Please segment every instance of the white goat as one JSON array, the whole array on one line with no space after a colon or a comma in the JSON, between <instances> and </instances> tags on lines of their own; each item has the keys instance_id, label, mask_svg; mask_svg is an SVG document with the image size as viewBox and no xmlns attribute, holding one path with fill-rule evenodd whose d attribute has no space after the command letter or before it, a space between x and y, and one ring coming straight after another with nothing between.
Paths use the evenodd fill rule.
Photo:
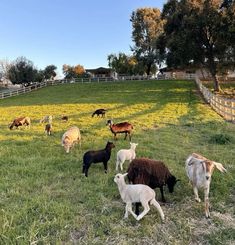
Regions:
<instances>
[{"instance_id":1,"label":"white goat","mask_svg":"<svg viewBox=\"0 0 235 245\"><path fill-rule=\"evenodd\" d=\"M201 202L201 200L198 195L198 188L203 188L204 190L205 213L205 214L208 219L210 217L209 206L209 194L211 179L212 174L215 167L221 172L226 172L226 170L221 163L215 162L208 159L198 154L194 153L190 154L192 155L189 155L186 161L186 167L185 165L187 175L193 187L193 189L195 196L195 200L199 202Z\"/></svg>"},{"instance_id":2,"label":"white goat","mask_svg":"<svg viewBox=\"0 0 235 245\"><path fill-rule=\"evenodd\" d=\"M132 143L130 142L131 147L129 148L131 149L122 149L117 152L116 170L117 171L118 171L118 167L120 164L120 168L122 172L123 170L123 163L127 160L131 161L130 162L134 159L135 159L136 155L135 151L136 147L138 144L139 143L135 144L137 143Z\"/></svg>"},{"instance_id":3,"label":"white goat","mask_svg":"<svg viewBox=\"0 0 235 245\"><path fill-rule=\"evenodd\" d=\"M113 182L117 183L120 194L122 199L126 204L125 213L124 218L128 218L128 212L130 212L136 220L140 220L145 215L149 212L150 208L149 207L149 202L156 207L161 217L162 221L164 221L164 214L158 202L156 201L155 196L155 191L148 186L147 185L139 184L134 185L126 184L124 178L128 173L124 174L116 174ZM140 202L144 208L143 212L137 216L132 210L132 203L137 203Z\"/></svg>"},{"instance_id":4,"label":"white goat","mask_svg":"<svg viewBox=\"0 0 235 245\"><path fill-rule=\"evenodd\" d=\"M67 154L68 153L69 153L70 148L76 143L79 142L81 148L81 136L79 128L75 126L74 126L70 128L63 134L62 139L62 145L64 148Z\"/></svg>"}]
</instances>

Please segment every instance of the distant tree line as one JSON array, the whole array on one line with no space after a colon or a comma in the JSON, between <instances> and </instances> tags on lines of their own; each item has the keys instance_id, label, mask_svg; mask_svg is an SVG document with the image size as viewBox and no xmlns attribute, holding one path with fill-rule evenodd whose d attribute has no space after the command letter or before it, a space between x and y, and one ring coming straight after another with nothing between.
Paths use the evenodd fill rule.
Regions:
<instances>
[{"instance_id":1,"label":"distant tree line","mask_svg":"<svg viewBox=\"0 0 235 245\"><path fill-rule=\"evenodd\" d=\"M180 69L190 67L202 67L208 69L214 82L214 88L216 92L220 90L217 74L235 66L235 0L169 0L163 7L162 13L158 8L142 8L138 9L132 13L130 21L132 22L132 39L135 45L131 47L132 55L126 55L123 53L108 55L108 60L109 66L119 73L124 73L129 75L146 73L148 75L152 73L161 67L162 62L166 63L169 68L175 68Z\"/></svg>"},{"instance_id":2,"label":"distant tree line","mask_svg":"<svg viewBox=\"0 0 235 245\"><path fill-rule=\"evenodd\" d=\"M0 78L4 78L8 79L14 84L23 84L26 86L36 82L42 82L42 81L54 79L56 76L56 71L57 67L53 65L49 65L43 70L39 70L34 66L33 62L29 60L24 57L18 57L15 61L11 62L9 62L5 60L1 60L0 63Z\"/></svg>"}]
</instances>

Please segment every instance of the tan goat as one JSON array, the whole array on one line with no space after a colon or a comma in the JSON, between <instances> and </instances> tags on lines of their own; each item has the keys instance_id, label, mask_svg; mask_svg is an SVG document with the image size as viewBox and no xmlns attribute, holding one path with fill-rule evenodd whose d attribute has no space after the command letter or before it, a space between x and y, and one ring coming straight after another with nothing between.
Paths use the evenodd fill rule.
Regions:
<instances>
[{"instance_id":1,"label":"tan goat","mask_svg":"<svg viewBox=\"0 0 235 245\"><path fill-rule=\"evenodd\" d=\"M185 165L187 175L193 187L193 189L195 196L195 200L199 202L201 202L201 200L198 195L198 188L203 188L204 190L205 212L206 217L208 218L210 217L209 206L209 192L210 188L211 178L214 168L216 168L221 172L226 172L226 170L221 163L215 162L208 159L198 154L194 153L190 154L192 155L189 155L186 161L186 167Z\"/></svg>"}]
</instances>

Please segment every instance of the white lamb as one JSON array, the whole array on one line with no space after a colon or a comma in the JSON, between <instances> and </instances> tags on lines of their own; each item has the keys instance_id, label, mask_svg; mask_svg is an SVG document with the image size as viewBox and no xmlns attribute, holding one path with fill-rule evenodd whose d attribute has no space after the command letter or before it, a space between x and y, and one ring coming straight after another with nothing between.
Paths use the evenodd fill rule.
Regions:
<instances>
[{"instance_id":1,"label":"white lamb","mask_svg":"<svg viewBox=\"0 0 235 245\"><path fill-rule=\"evenodd\" d=\"M63 134L62 139L62 145L64 148L67 154L68 153L69 153L70 148L76 143L79 142L79 143L81 147L81 136L79 128L75 126L74 126L70 128Z\"/></svg>"},{"instance_id":2,"label":"white lamb","mask_svg":"<svg viewBox=\"0 0 235 245\"><path fill-rule=\"evenodd\" d=\"M126 184L124 178L128 173L122 174L121 175L120 173L115 176L114 181L118 186L119 191L122 199L126 204L125 213L124 218L128 218L128 212L130 212L136 220L138 220L142 219L144 215L145 215L149 212L150 208L149 209L149 204L154 205L157 209L161 217L162 221L164 221L164 214L158 202L156 201L155 196L155 191L148 186L147 185L139 184L134 185ZM132 203L137 203L140 202L144 208L143 212L137 216L132 210Z\"/></svg>"},{"instance_id":3,"label":"white lamb","mask_svg":"<svg viewBox=\"0 0 235 245\"><path fill-rule=\"evenodd\" d=\"M131 149L122 149L117 152L116 170L117 171L118 171L118 167L120 164L120 168L122 172L123 170L123 165L126 160L129 160L131 162L134 158L135 160L136 155L135 151L136 147L138 144L139 143L132 143L130 142L131 147L129 148Z\"/></svg>"}]
</instances>

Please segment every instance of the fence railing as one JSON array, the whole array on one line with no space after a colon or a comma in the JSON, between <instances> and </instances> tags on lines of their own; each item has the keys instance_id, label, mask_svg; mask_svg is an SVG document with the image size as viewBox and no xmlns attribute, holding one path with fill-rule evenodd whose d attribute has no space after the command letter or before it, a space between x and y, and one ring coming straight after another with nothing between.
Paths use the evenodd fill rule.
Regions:
<instances>
[{"instance_id":1,"label":"fence railing","mask_svg":"<svg viewBox=\"0 0 235 245\"><path fill-rule=\"evenodd\" d=\"M204 99L208 102L215 111L222 116L227 120L234 122L235 122L235 99L230 99L224 98L218 95L212 93L209 89L204 86L198 77L195 78L195 79L200 91L203 95Z\"/></svg>"},{"instance_id":2,"label":"fence railing","mask_svg":"<svg viewBox=\"0 0 235 245\"><path fill-rule=\"evenodd\" d=\"M185 74L187 75L180 77L182 78L169 77L164 74L162 75L158 75L157 77L147 76L118 76L118 78L109 77L105 77L85 78L81 78L73 79L67 80L69 79L57 80L47 81L40 83L36 83L30 86L24 87L10 91L2 92L0 92L0 99L2 99L22 94L30 92L47 86L51 86L60 84L71 83L79 83L106 82L127 81L151 80L160 80L167 79L165 80L172 79L190 79L188 80L194 79L194 74Z\"/></svg>"}]
</instances>

